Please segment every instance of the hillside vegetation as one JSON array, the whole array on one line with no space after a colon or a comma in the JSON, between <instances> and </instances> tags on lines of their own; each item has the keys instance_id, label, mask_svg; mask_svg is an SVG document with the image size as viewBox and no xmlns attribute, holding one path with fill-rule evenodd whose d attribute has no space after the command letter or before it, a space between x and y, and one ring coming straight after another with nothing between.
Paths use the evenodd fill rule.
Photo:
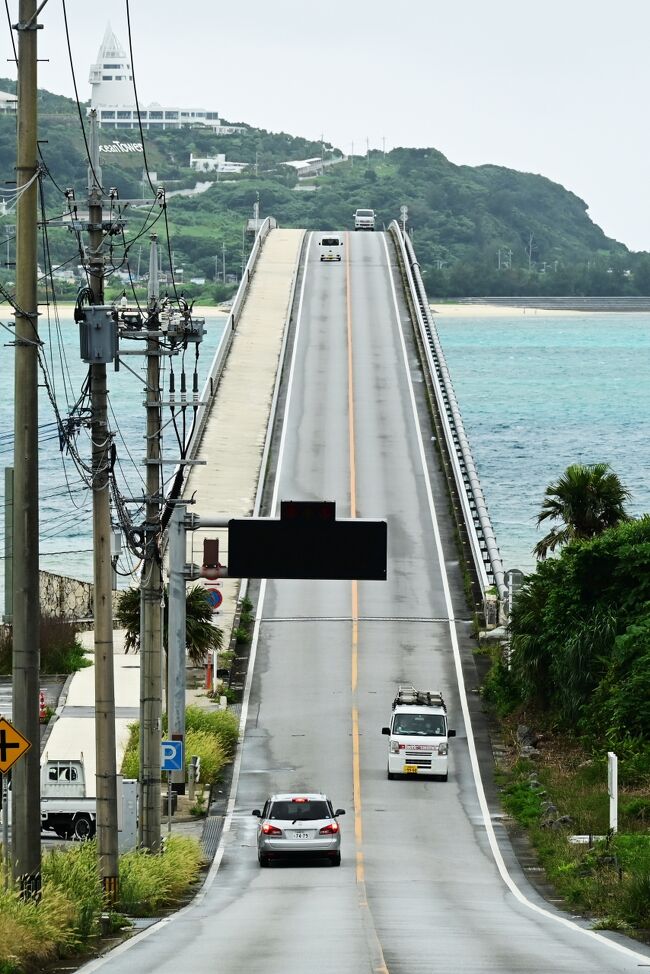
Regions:
<instances>
[{"instance_id":1,"label":"hillside vegetation","mask_svg":"<svg viewBox=\"0 0 650 974\"><path fill-rule=\"evenodd\" d=\"M242 257L242 229L259 197L261 216L273 215L281 225L319 229L350 229L352 212L358 206L372 206L377 212L380 226L398 217L401 205L407 205L416 249L430 296L440 297L485 294L637 294L650 292L650 254L631 254L624 245L607 237L589 218L585 201L546 178L489 165L474 167L454 165L435 149L397 149L347 161L336 148L289 135L246 127L245 132L223 137L198 128L144 133L148 166L169 191L193 187L198 180L212 183L206 192L190 197L170 196L167 215L176 263L185 268L185 280L194 275L214 279L216 259L225 244L227 274L239 274ZM62 211L62 189L73 187L79 202L86 196L87 162L75 101L41 91L39 97L41 150L44 163L58 185L46 180L46 197L49 214ZM103 185L117 187L121 198L151 197L143 178L143 157L140 152L101 154ZM189 166L190 153L201 156L225 153L228 160L249 164L241 174L196 173ZM15 167L15 119L3 116L0 120L0 167L9 179ZM285 162L322 156L327 164L322 175L301 182ZM52 228L49 243L55 261L69 260L76 246L68 231ZM126 229L126 239L133 241L147 226L147 210L137 210ZM99 141L140 141L139 131L103 129ZM0 89L15 90L15 83L0 78Z\"/></svg>"}]
</instances>

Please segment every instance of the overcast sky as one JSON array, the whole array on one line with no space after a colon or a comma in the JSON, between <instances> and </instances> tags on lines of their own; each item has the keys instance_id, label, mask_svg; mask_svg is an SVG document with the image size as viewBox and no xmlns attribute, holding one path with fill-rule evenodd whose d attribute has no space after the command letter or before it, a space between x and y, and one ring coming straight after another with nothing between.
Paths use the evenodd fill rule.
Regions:
<instances>
[{"instance_id":1,"label":"overcast sky","mask_svg":"<svg viewBox=\"0 0 650 974\"><path fill-rule=\"evenodd\" d=\"M228 120L328 141L347 152L371 147L434 146L456 164L496 164L546 176L576 193L588 204L591 217L609 234L635 250L650 250L650 192L648 186L650 66L650 0L409 0L335 0L317 4L304 0L251 0L229 3L212 0L130 0L135 73L141 103L211 108ZM80 98L89 98L88 70L95 60L108 20L126 49L128 43L125 0L66 0ZM49 0L40 17L39 46L39 85L57 93L73 96L60 0ZM11 17L16 20L17 0L10 0Z\"/></svg>"}]
</instances>

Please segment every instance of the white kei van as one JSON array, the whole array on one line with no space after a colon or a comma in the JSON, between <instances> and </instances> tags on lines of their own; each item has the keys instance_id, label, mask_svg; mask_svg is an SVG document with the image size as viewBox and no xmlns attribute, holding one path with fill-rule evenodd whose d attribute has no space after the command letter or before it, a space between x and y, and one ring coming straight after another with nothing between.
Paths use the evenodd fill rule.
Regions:
<instances>
[{"instance_id":1,"label":"white kei van","mask_svg":"<svg viewBox=\"0 0 650 974\"><path fill-rule=\"evenodd\" d=\"M387 778L392 779L404 775L431 776L443 781L448 780L448 751L449 739L456 736L456 731L448 727L447 710L440 691L419 691L411 684L399 685L393 704L390 725L382 728L382 733L389 736Z\"/></svg>"},{"instance_id":2,"label":"white kei van","mask_svg":"<svg viewBox=\"0 0 650 974\"><path fill-rule=\"evenodd\" d=\"M342 236L336 235L328 235L322 236L319 242L320 252L320 261L342 261L343 241Z\"/></svg>"}]
</instances>

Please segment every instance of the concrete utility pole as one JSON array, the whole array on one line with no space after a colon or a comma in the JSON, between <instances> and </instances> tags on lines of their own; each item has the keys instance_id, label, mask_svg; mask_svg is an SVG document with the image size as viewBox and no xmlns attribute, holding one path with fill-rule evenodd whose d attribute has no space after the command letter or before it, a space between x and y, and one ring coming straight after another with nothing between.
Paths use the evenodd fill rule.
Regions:
<instances>
[{"instance_id":1,"label":"concrete utility pole","mask_svg":"<svg viewBox=\"0 0 650 974\"><path fill-rule=\"evenodd\" d=\"M160 470L161 450L160 343L157 337L159 298L157 236L152 234L149 271L148 308L150 315L147 343L146 430L146 494L145 553L142 573L141 593L140 687L141 693L140 752L140 794L139 845L153 852L159 851L161 842L161 768L162 660L162 623L163 601L160 544Z\"/></svg>"},{"instance_id":2,"label":"concrete utility pole","mask_svg":"<svg viewBox=\"0 0 650 974\"><path fill-rule=\"evenodd\" d=\"M99 867L105 896L111 904L118 900L118 837L113 644L111 531L109 480L112 441L108 426L107 403L107 372L105 363L92 363L90 367L91 386L92 444L94 611L97 831ZM88 171L89 241L89 280L94 305L104 305L104 274L101 175L96 111L92 110L90 116L90 163Z\"/></svg>"},{"instance_id":3,"label":"concrete utility pole","mask_svg":"<svg viewBox=\"0 0 650 974\"><path fill-rule=\"evenodd\" d=\"M41 867L39 679L40 641L39 562L38 383L37 236L37 36L37 0L20 0L18 25L18 98L16 182L19 195L17 204L15 350L14 542L15 552L13 598L13 723L33 747L15 764L12 775L13 874L26 897L38 896L41 888ZM28 189L20 190L33 179Z\"/></svg>"},{"instance_id":4,"label":"concrete utility pole","mask_svg":"<svg viewBox=\"0 0 650 974\"><path fill-rule=\"evenodd\" d=\"M14 522L14 472L13 467L5 467L4 474L5 500L4 520L5 530L4 555L5 561L5 582L4 586L5 598L5 609L3 619L4 624L11 624L13 620L13 570L14 548L13 540Z\"/></svg>"},{"instance_id":5,"label":"concrete utility pole","mask_svg":"<svg viewBox=\"0 0 650 974\"><path fill-rule=\"evenodd\" d=\"M222 269L223 283L226 284L226 249L225 242L222 242Z\"/></svg>"}]
</instances>

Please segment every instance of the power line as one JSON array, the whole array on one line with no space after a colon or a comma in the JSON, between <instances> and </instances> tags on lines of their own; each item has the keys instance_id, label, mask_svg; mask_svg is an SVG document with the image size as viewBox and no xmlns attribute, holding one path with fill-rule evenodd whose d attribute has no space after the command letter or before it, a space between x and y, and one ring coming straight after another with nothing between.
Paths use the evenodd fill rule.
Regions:
<instances>
[{"instance_id":1,"label":"power line","mask_svg":"<svg viewBox=\"0 0 650 974\"><path fill-rule=\"evenodd\" d=\"M87 139L85 128L77 86L74 65L71 48L70 37L68 26L66 6L66 0L62 0L64 23L69 60L78 113L89 166L92 172L96 184L101 187L101 181L99 180L95 171Z\"/></svg>"}]
</instances>

